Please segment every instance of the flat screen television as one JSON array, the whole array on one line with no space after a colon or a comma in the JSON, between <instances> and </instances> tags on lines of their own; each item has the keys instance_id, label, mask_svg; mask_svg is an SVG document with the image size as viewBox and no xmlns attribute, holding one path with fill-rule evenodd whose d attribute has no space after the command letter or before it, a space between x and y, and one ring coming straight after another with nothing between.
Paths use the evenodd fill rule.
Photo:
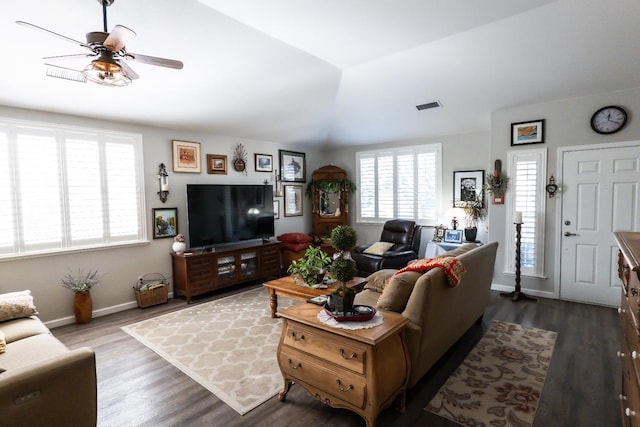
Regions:
<instances>
[{"instance_id":1,"label":"flat screen television","mask_svg":"<svg viewBox=\"0 0 640 427\"><path fill-rule=\"evenodd\" d=\"M271 185L224 185L202 184L187 184L187 202L189 246L193 248L201 248L205 249L237 242L270 238L274 236L273 189Z\"/></svg>"}]
</instances>

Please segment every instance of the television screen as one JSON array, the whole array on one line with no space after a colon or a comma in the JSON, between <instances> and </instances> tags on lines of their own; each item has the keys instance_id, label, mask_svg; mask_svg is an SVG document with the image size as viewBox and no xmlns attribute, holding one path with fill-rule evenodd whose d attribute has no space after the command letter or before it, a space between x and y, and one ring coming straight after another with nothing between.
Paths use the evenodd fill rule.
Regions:
<instances>
[{"instance_id":1,"label":"television screen","mask_svg":"<svg viewBox=\"0 0 640 427\"><path fill-rule=\"evenodd\" d=\"M206 248L218 245L256 239L274 237L273 189L271 185L221 185L187 184L187 197L189 244L192 248L204 247Z\"/></svg>"}]
</instances>

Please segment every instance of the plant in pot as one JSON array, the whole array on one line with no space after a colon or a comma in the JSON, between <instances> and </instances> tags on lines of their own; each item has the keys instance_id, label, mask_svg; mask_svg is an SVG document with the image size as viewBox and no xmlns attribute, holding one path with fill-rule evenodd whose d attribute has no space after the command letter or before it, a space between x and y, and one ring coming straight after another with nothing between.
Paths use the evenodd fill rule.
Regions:
<instances>
[{"instance_id":1,"label":"plant in pot","mask_svg":"<svg viewBox=\"0 0 640 427\"><path fill-rule=\"evenodd\" d=\"M90 270L86 273L84 269L80 269L74 274L70 271L65 275L61 281L62 286L74 292L74 312L77 324L84 324L89 322L92 317L92 301L90 289L100 281L97 270L94 271Z\"/></svg>"},{"instance_id":2,"label":"plant in pot","mask_svg":"<svg viewBox=\"0 0 640 427\"><path fill-rule=\"evenodd\" d=\"M334 228L331 233L330 238L332 246L341 254L345 257L350 259L350 250L356 245L357 239L357 233L351 226L341 225Z\"/></svg>"},{"instance_id":3,"label":"plant in pot","mask_svg":"<svg viewBox=\"0 0 640 427\"><path fill-rule=\"evenodd\" d=\"M319 247L311 246L306 249L304 256L299 259L292 261L287 270L289 274L293 275L296 284L299 278L310 287L321 282L326 272L326 268L331 262L331 258Z\"/></svg>"},{"instance_id":4,"label":"plant in pot","mask_svg":"<svg viewBox=\"0 0 640 427\"><path fill-rule=\"evenodd\" d=\"M342 285L334 291L332 291L328 298L327 303L330 309L337 313L344 314L353 312L354 301L355 295L355 290L344 285Z\"/></svg>"},{"instance_id":5,"label":"plant in pot","mask_svg":"<svg viewBox=\"0 0 640 427\"><path fill-rule=\"evenodd\" d=\"M351 259L350 250L356 245L357 239L357 234L353 228L349 226L337 226L332 230L331 239L333 247L338 251L334 256L335 257L329 269L331 277L338 281L342 282L342 285L336 290L331 293L329 305L336 311L345 313L353 311L353 303L355 295L355 290L346 286L346 282L351 281L357 272L356 262Z\"/></svg>"},{"instance_id":6,"label":"plant in pot","mask_svg":"<svg viewBox=\"0 0 640 427\"><path fill-rule=\"evenodd\" d=\"M477 237L477 228L479 223L485 219L487 215L487 211L484 205L484 199L481 197L476 200L467 202L463 208L465 215L465 220L466 226L464 230L465 236L465 240L469 242L475 242Z\"/></svg>"}]
</instances>

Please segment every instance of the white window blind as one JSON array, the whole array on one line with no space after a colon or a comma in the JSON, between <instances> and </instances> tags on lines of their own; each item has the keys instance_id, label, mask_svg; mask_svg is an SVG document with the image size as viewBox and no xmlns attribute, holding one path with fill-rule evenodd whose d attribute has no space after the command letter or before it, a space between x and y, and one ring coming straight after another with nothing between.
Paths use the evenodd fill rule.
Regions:
<instances>
[{"instance_id":1,"label":"white window blind","mask_svg":"<svg viewBox=\"0 0 640 427\"><path fill-rule=\"evenodd\" d=\"M426 225L435 225L437 204L440 199L441 183L441 144L431 144L422 146L361 152L356 153L359 206L358 222L381 222L395 218L411 219Z\"/></svg>"},{"instance_id":2,"label":"white window blind","mask_svg":"<svg viewBox=\"0 0 640 427\"><path fill-rule=\"evenodd\" d=\"M134 242L146 241L146 230L144 216L144 197L142 177L142 143L140 135L87 129L67 128L51 125L0 120L0 214L6 227L0 235L0 258L40 253L45 253Z\"/></svg>"},{"instance_id":3,"label":"white window blind","mask_svg":"<svg viewBox=\"0 0 640 427\"><path fill-rule=\"evenodd\" d=\"M516 232L514 223L516 210L522 212L521 243L521 273L524 275L544 277L544 239L545 217L545 191L546 161L547 153L546 149L525 150L508 152L509 162L509 169L508 174L511 178L510 191L512 196L509 200L509 213L507 217L507 226L508 234L506 254L507 258L505 265L511 273L515 273L515 258Z\"/></svg>"}]
</instances>

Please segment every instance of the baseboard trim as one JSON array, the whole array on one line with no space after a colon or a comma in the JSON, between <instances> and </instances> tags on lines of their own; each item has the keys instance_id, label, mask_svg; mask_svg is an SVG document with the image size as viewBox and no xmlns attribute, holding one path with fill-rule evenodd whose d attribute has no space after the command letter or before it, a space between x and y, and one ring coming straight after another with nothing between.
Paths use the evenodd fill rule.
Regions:
<instances>
[{"instance_id":1,"label":"baseboard trim","mask_svg":"<svg viewBox=\"0 0 640 427\"><path fill-rule=\"evenodd\" d=\"M521 289L522 292L532 296L544 298L554 299L558 299L556 295L552 292L530 289ZM502 292L510 292L514 291L514 287L512 284L511 286L492 283L491 290Z\"/></svg>"}]
</instances>

